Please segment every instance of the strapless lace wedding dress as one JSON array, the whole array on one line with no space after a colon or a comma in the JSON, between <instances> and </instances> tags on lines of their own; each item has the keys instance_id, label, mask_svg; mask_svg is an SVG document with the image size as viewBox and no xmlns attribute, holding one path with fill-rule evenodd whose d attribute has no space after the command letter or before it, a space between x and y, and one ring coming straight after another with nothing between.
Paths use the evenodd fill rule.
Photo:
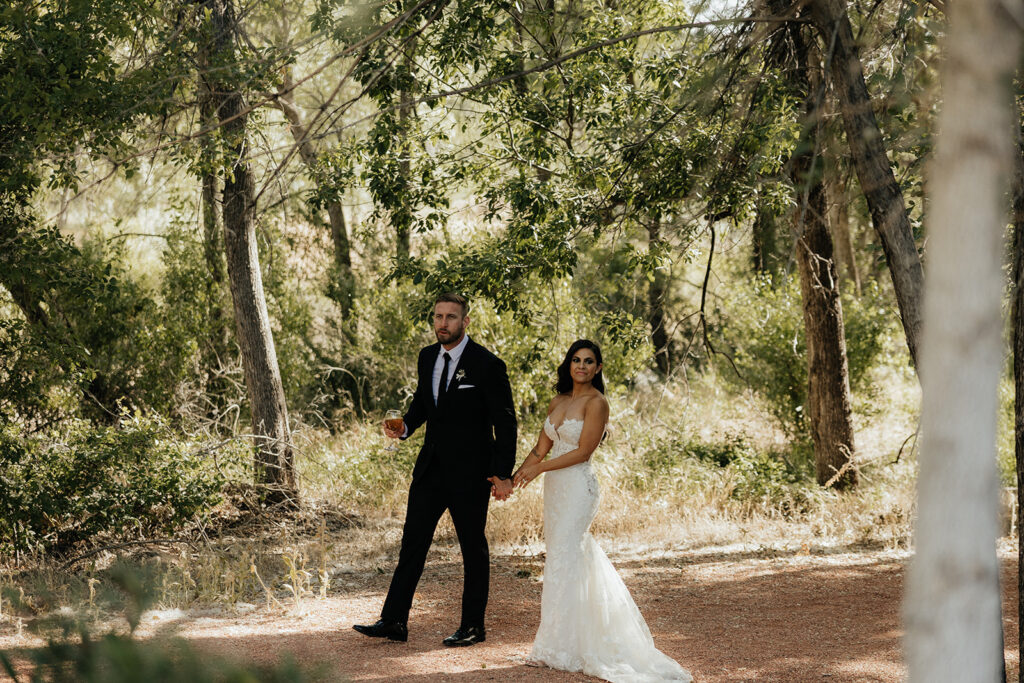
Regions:
<instances>
[{"instance_id":1,"label":"strapless lace wedding dress","mask_svg":"<svg viewBox=\"0 0 1024 683\"><path fill-rule=\"evenodd\" d=\"M650 630L613 565L588 531L598 507L600 490L589 460L569 467L547 472L544 476L544 533L546 548L540 624L529 659L560 670L579 671L617 683L641 683L661 681L693 681L690 673L655 647ZM577 448L583 425L582 420L566 419L558 429L546 418L544 425L545 432L554 442L548 458L554 458Z\"/></svg>"}]
</instances>

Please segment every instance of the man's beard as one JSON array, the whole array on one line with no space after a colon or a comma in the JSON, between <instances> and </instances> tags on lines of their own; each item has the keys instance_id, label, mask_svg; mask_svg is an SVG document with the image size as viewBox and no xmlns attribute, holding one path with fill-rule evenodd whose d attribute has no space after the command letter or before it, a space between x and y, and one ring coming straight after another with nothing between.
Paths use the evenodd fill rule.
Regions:
<instances>
[{"instance_id":1,"label":"man's beard","mask_svg":"<svg viewBox=\"0 0 1024 683\"><path fill-rule=\"evenodd\" d=\"M435 330L435 334L439 342L443 344L448 344L460 341L464 333L464 327L460 327L457 331L458 332L450 330L446 331Z\"/></svg>"}]
</instances>

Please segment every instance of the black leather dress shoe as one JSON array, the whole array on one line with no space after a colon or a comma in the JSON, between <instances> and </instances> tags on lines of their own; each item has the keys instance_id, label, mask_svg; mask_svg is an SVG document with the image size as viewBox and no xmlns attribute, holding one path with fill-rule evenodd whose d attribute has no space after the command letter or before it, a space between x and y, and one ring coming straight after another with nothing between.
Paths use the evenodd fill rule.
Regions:
<instances>
[{"instance_id":1,"label":"black leather dress shoe","mask_svg":"<svg viewBox=\"0 0 1024 683\"><path fill-rule=\"evenodd\" d=\"M364 635L371 637L382 637L394 641L406 642L408 638L408 630L406 624L394 621L387 621L382 619L371 625L353 625L354 630Z\"/></svg>"},{"instance_id":2,"label":"black leather dress shoe","mask_svg":"<svg viewBox=\"0 0 1024 683\"><path fill-rule=\"evenodd\" d=\"M455 633L443 640L443 645L452 647L469 646L486 640L484 627L460 627Z\"/></svg>"}]
</instances>

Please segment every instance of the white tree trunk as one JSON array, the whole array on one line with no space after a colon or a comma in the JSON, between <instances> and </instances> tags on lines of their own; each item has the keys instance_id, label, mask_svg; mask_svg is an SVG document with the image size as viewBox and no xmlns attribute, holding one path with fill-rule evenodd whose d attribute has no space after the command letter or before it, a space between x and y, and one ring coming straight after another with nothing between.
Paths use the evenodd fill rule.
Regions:
<instances>
[{"instance_id":1,"label":"white tree trunk","mask_svg":"<svg viewBox=\"0 0 1024 683\"><path fill-rule=\"evenodd\" d=\"M942 68L943 105L939 120L935 155L930 168L930 205L927 216L929 270L925 290L921 375L923 389L922 430L915 555L909 574L905 606L907 658L911 682L960 681L1001 681L1003 656L996 548L998 484L995 462L997 386L1002 367L1001 316L1003 234L1006 223L1006 191L1012 171L1013 142L1010 83L1018 54L1020 28L1008 8L1021 12L1021 1L974 0L949 3L949 26Z\"/></svg>"}]
</instances>

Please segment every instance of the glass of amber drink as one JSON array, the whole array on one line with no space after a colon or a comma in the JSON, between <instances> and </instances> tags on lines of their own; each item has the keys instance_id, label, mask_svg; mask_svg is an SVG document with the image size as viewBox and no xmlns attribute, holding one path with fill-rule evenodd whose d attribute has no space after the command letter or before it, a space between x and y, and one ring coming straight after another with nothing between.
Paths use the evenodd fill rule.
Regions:
<instances>
[{"instance_id":1,"label":"glass of amber drink","mask_svg":"<svg viewBox=\"0 0 1024 683\"><path fill-rule=\"evenodd\" d=\"M385 415L384 425L390 430L397 432L401 432L403 428L403 419L400 411L392 409L387 411ZM397 447L393 442L384 449L388 451L398 451Z\"/></svg>"}]
</instances>

